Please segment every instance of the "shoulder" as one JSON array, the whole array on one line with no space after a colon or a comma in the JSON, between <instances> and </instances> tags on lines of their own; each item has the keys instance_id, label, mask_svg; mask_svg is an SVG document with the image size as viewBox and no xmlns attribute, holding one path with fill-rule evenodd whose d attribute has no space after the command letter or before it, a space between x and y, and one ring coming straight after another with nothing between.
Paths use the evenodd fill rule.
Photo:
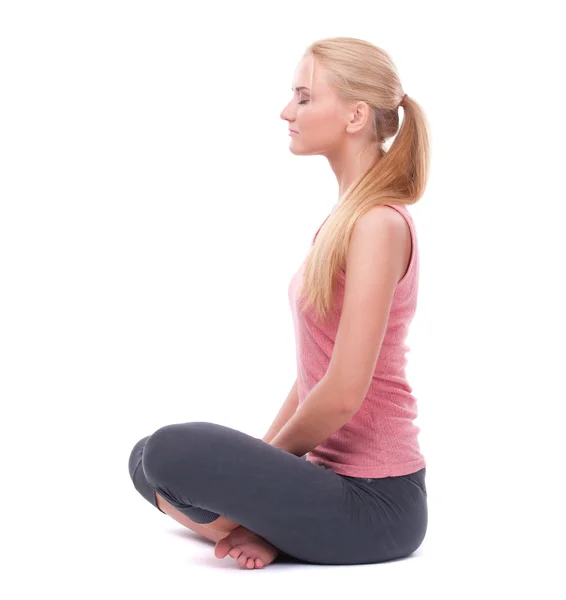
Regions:
<instances>
[{"instance_id":1,"label":"shoulder","mask_svg":"<svg viewBox=\"0 0 566 600\"><path fill-rule=\"evenodd\" d=\"M370 209L357 219L352 229L350 244L360 248L371 246L376 250L387 246L394 252L406 247L410 244L411 232L405 216L393 207L385 205L378 205Z\"/></svg>"},{"instance_id":2,"label":"shoulder","mask_svg":"<svg viewBox=\"0 0 566 600\"><path fill-rule=\"evenodd\" d=\"M389 273L395 278L394 284L401 278L406 269L411 247L411 233L405 217L394 208L383 204L373 207L357 219L353 227L348 247L346 261L347 269L352 275L355 268L360 274L360 286L362 283L363 275L368 269L376 273L375 269L379 264L381 268L387 264ZM378 269L377 273L383 273L384 269Z\"/></svg>"},{"instance_id":3,"label":"shoulder","mask_svg":"<svg viewBox=\"0 0 566 600\"><path fill-rule=\"evenodd\" d=\"M387 230L396 231L401 234L405 231L409 232L409 228L405 217L396 209L388 205L378 205L373 207L357 219L354 228L359 230L370 231L376 228Z\"/></svg>"}]
</instances>

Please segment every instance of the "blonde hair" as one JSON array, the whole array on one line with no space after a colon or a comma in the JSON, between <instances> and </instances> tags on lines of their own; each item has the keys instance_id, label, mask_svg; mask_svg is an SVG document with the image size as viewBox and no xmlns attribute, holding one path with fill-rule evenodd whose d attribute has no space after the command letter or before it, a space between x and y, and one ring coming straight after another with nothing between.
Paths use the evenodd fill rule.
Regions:
<instances>
[{"instance_id":1,"label":"blonde hair","mask_svg":"<svg viewBox=\"0 0 566 600\"><path fill-rule=\"evenodd\" d=\"M317 41L308 46L303 56L313 56L311 67L311 91L314 72L315 58L328 74L326 81L345 102L365 101L372 109L373 143L377 143L381 155L379 160L349 186L340 198L336 208L321 228L305 261L302 284L298 294L305 304L313 307L318 317L326 321L331 311L336 313L334 292L339 270L345 266L347 249L351 233L356 220L374 206L384 204L414 204L421 198L425 190L429 167L429 136L427 120L421 107L408 95L404 101L404 118L400 130L398 108L404 94L396 68L386 52L366 41L347 37L334 37ZM396 138L387 152L383 150L383 143L396 134Z\"/></svg>"}]
</instances>

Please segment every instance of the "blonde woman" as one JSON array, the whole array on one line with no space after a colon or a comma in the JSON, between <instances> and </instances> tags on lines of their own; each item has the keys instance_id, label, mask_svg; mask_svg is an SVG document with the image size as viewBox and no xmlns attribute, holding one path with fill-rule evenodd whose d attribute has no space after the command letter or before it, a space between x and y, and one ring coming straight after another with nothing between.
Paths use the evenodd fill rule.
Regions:
<instances>
[{"instance_id":1,"label":"blonde woman","mask_svg":"<svg viewBox=\"0 0 566 600\"><path fill-rule=\"evenodd\" d=\"M319 40L308 47L294 74L291 99L279 116L290 125L290 151L296 155L325 155L339 185L338 201L315 235L308 256L291 279L288 289L297 349L297 379L263 440L216 423L193 422L168 425L136 442L128 464L135 487L154 507L214 542L216 558L232 557L244 568L262 568L280 556L316 564L356 564L375 563L409 556L422 544L427 528L426 462L418 443L417 405L405 373L407 347L405 340L417 306L419 256L415 226L407 206L418 201L424 193L428 173L429 141L426 118L416 101L405 93L388 53L364 40L343 37ZM382 145L395 135L388 152Z\"/></svg>"}]
</instances>

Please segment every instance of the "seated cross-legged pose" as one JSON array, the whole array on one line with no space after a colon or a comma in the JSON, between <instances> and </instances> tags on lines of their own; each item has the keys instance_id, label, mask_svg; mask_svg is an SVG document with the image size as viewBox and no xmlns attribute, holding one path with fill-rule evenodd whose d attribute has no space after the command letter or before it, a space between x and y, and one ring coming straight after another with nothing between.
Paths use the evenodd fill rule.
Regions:
<instances>
[{"instance_id":1,"label":"seated cross-legged pose","mask_svg":"<svg viewBox=\"0 0 566 600\"><path fill-rule=\"evenodd\" d=\"M419 255L415 224L407 206L418 201L424 193L428 172L429 148L426 117L418 104L403 93L397 72L387 53L367 42L352 38L330 38L313 42L298 64L293 85L294 95L279 116L290 124L290 151L296 155L322 155L327 158L339 184L339 199L313 237L308 254L287 287L297 350L297 378L266 435L261 439L220 424L202 421L169 424L138 440L129 457L129 473L138 492L157 509L214 542L216 558L232 557L244 568L263 568L281 555L316 564L354 564L375 563L409 556L422 544L427 528L426 462L419 448L416 399L405 375L408 329L416 311L419 275ZM382 143L396 134L387 152ZM399 106L404 108L402 126L399 122Z\"/></svg>"}]
</instances>

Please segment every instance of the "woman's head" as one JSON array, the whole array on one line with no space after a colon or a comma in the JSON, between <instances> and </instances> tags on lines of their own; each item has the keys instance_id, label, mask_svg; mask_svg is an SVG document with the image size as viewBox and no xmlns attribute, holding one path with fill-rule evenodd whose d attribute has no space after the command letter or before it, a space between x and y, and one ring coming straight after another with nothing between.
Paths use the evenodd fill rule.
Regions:
<instances>
[{"instance_id":1,"label":"woman's head","mask_svg":"<svg viewBox=\"0 0 566 600\"><path fill-rule=\"evenodd\" d=\"M393 67L384 52L366 42L349 38L336 38L316 42L309 47L297 66L294 74L292 87L293 97L283 110L280 116L289 123L289 128L297 132L290 140L291 153L303 155L323 155L332 160L346 150L356 154L368 150L381 156L383 141L396 133L399 123L397 107L403 95L402 87Z\"/></svg>"},{"instance_id":2,"label":"woman's head","mask_svg":"<svg viewBox=\"0 0 566 600\"><path fill-rule=\"evenodd\" d=\"M290 150L297 155L323 154L330 159L331 163L354 159L359 167L356 177L341 193L338 205L320 230L306 260L300 293L322 318L326 317L333 306L333 292L339 270L345 267L345 259L352 227L357 219L374 206L381 204L414 204L424 195L429 169L429 132L425 115L419 104L408 95L404 102L403 120L400 127L399 109L404 93L396 68L386 52L370 43L356 38L338 37L319 40L309 46L297 67L293 79L293 88L305 86L309 89L293 89L294 97L280 114L298 134L290 137ZM382 146L392 136L395 140L386 152Z\"/></svg>"}]
</instances>

